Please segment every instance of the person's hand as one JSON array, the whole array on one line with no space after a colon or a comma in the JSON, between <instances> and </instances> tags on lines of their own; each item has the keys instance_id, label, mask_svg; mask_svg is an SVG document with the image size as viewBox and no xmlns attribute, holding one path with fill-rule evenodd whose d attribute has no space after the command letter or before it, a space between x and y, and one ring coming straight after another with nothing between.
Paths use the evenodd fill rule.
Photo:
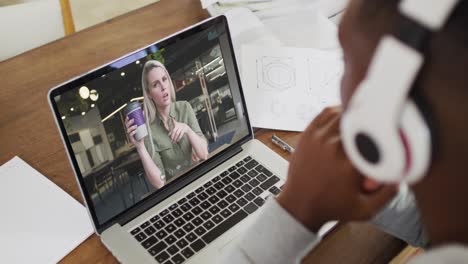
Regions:
<instances>
[{"instance_id":1,"label":"person's hand","mask_svg":"<svg viewBox=\"0 0 468 264\"><path fill-rule=\"evenodd\" d=\"M363 177L352 165L346 156L341 142L339 128L341 113L341 107L326 108L308 127L303 133L295 152L291 158L288 174L288 178L282 193L278 198L278 202L292 215L311 230L315 232L327 221L336 220L344 221L369 219L397 193L397 187L380 185Z\"/></svg>"},{"instance_id":2,"label":"person's hand","mask_svg":"<svg viewBox=\"0 0 468 264\"><path fill-rule=\"evenodd\" d=\"M172 130L170 131L168 135L170 138L172 143L176 143L180 141L183 137L190 129L190 128L187 124L175 121L175 120L172 116L173 126L174 126Z\"/></svg>"},{"instance_id":3,"label":"person's hand","mask_svg":"<svg viewBox=\"0 0 468 264\"><path fill-rule=\"evenodd\" d=\"M143 139L139 140L139 141L134 138L134 136L136 133L137 125L133 125L134 123L134 119L130 119L130 121L126 116L125 123L126 127L126 131L129 137L132 144L134 144L137 149L143 148L144 146L144 141Z\"/></svg>"}]
</instances>

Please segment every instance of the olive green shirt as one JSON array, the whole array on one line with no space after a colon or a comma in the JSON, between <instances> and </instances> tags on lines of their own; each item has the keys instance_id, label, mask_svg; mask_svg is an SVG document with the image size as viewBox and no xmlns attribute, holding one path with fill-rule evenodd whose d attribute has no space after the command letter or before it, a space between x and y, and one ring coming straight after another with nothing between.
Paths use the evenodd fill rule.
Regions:
<instances>
[{"instance_id":1,"label":"olive green shirt","mask_svg":"<svg viewBox=\"0 0 468 264\"><path fill-rule=\"evenodd\" d=\"M173 144L168 134L174 127L172 120L172 116L176 122L187 124L196 134L202 137L206 140L200 128L194 111L190 104L186 101L178 101L171 103L168 123L169 125L169 131L164 127L164 122L158 112L156 115L155 120L150 124L151 134L155 149L152 158L156 165L165 176L166 182L170 181L192 165L192 147L186 135L178 142ZM145 145L151 156L151 147L149 143L149 137L145 137Z\"/></svg>"}]
</instances>

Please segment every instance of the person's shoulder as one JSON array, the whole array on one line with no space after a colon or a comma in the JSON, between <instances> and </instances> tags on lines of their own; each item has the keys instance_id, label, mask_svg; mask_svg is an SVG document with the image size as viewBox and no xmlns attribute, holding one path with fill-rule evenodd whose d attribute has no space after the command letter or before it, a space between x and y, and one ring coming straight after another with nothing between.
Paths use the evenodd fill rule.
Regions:
<instances>
[{"instance_id":1,"label":"person's shoulder","mask_svg":"<svg viewBox=\"0 0 468 264\"><path fill-rule=\"evenodd\" d=\"M176 101L175 104L175 108L179 110L180 111L191 110L192 108L192 107L188 101L182 100L184 101Z\"/></svg>"}]
</instances>

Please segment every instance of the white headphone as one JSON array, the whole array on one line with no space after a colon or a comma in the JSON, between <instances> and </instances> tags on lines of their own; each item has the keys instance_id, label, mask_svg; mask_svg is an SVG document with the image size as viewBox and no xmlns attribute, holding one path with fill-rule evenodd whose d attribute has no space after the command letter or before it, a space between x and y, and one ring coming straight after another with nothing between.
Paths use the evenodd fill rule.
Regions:
<instances>
[{"instance_id":1,"label":"white headphone","mask_svg":"<svg viewBox=\"0 0 468 264\"><path fill-rule=\"evenodd\" d=\"M359 86L351 99L347 109L342 118L341 125L342 138L345 150L353 163L363 174L379 182L396 183L403 182L414 183L422 179L428 169L431 159L432 146L430 129L417 105L409 98L409 94L424 62L424 56L418 48L427 43L427 33L439 31L445 24L460 0L402 0L399 6L400 13L414 22L411 28L404 28L404 34L398 38L388 35L384 36L379 43L365 79Z\"/></svg>"}]
</instances>

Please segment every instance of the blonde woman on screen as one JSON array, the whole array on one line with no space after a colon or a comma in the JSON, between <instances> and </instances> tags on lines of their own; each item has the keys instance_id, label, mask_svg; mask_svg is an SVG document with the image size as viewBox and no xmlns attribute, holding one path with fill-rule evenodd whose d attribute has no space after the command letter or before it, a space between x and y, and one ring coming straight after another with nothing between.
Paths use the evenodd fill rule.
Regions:
<instances>
[{"instance_id":1,"label":"blonde woman on screen","mask_svg":"<svg viewBox=\"0 0 468 264\"><path fill-rule=\"evenodd\" d=\"M139 141L135 140L133 136L136 132L136 127L133 120L126 119L127 132L131 141L136 147L143 164L144 169L148 179L154 187L161 188L167 182L172 180L182 172L192 166L194 160L207 160L208 152L207 142L200 128L194 111L190 104L186 101L176 101L176 95L172 80L167 70L163 64L158 61L150 60L144 64L142 75L142 86L144 101L144 110L145 120L148 132L148 136Z\"/></svg>"}]
</instances>

